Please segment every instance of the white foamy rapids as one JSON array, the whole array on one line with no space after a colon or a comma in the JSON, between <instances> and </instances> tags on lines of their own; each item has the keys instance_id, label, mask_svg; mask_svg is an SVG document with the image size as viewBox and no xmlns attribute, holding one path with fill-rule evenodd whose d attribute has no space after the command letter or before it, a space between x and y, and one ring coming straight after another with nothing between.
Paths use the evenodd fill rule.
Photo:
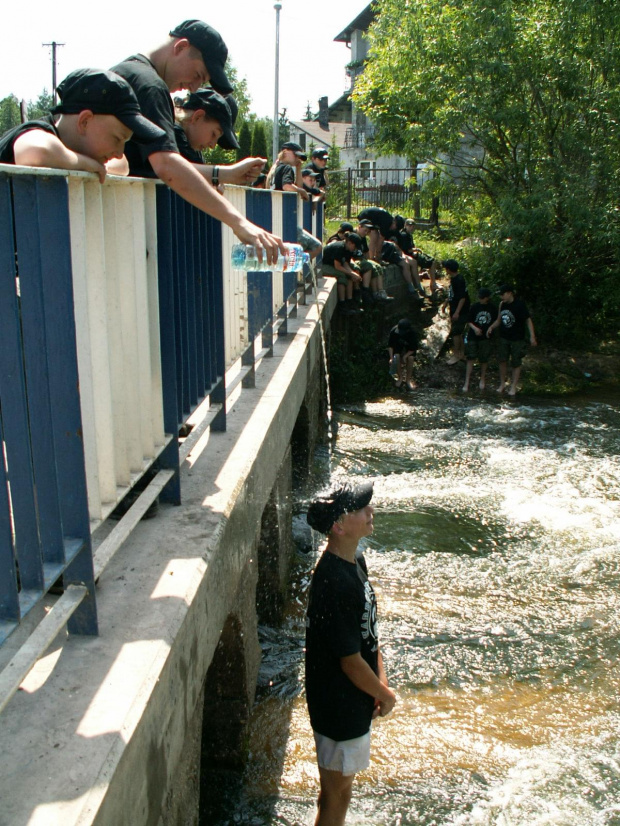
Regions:
<instances>
[{"instance_id":1,"label":"white foamy rapids","mask_svg":"<svg viewBox=\"0 0 620 826\"><path fill-rule=\"evenodd\" d=\"M552 748L535 748L527 752L509 772L505 780L488 789L487 799L476 804L472 810L449 821L452 826L609 826L620 818L620 771L618 747L608 743L603 745L600 751L576 750L561 744Z\"/></svg>"}]
</instances>

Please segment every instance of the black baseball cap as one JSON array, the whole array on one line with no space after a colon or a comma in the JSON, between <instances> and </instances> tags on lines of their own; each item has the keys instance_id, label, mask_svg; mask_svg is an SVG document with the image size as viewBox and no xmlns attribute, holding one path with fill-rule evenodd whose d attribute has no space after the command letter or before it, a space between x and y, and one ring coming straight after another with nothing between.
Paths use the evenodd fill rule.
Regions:
<instances>
[{"instance_id":1,"label":"black baseball cap","mask_svg":"<svg viewBox=\"0 0 620 826\"><path fill-rule=\"evenodd\" d=\"M302 176L309 176L318 177L318 173L314 171L311 167L307 167L303 169L302 170Z\"/></svg>"},{"instance_id":2,"label":"black baseball cap","mask_svg":"<svg viewBox=\"0 0 620 826\"><path fill-rule=\"evenodd\" d=\"M513 285L508 283L503 283L498 289L498 294L501 295L508 292L515 294L515 289Z\"/></svg>"},{"instance_id":3,"label":"black baseball cap","mask_svg":"<svg viewBox=\"0 0 620 826\"><path fill-rule=\"evenodd\" d=\"M328 534L336 521L344 514L357 511L365 507L370 503L373 493L373 481L369 481L356 484L347 482L324 493L318 495L316 499L310 504L307 514L307 522L314 529L324 534Z\"/></svg>"},{"instance_id":4,"label":"black baseball cap","mask_svg":"<svg viewBox=\"0 0 620 826\"><path fill-rule=\"evenodd\" d=\"M329 155L328 150L324 147L318 147L313 150L312 154L312 158L320 158L327 159Z\"/></svg>"},{"instance_id":5,"label":"black baseball cap","mask_svg":"<svg viewBox=\"0 0 620 826\"><path fill-rule=\"evenodd\" d=\"M202 58L210 76L210 83L216 91L223 95L231 93L233 88L224 71L228 53L227 47L219 33L209 25L200 20L191 19L183 22L170 32L171 37L185 38L196 48L201 52Z\"/></svg>"},{"instance_id":6,"label":"black baseball cap","mask_svg":"<svg viewBox=\"0 0 620 826\"><path fill-rule=\"evenodd\" d=\"M452 272L458 272L459 268L458 262L454 259L447 259L442 262L442 266L446 269L450 270Z\"/></svg>"},{"instance_id":7,"label":"black baseball cap","mask_svg":"<svg viewBox=\"0 0 620 826\"><path fill-rule=\"evenodd\" d=\"M339 231L352 232L353 232L354 228L352 224L349 222L344 221L340 223Z\"/></svg>"},{"instance_id":8,"label":"black baseball cap","mask_svg":"<svg viewBox=\"0 0 620 826\"><path fill-rule=\"evenodd\" d=\"M189 95L182 105L183 110L204 110L206 115L218 121L223 131L223 135L218 140L218 144L224 149L238 149L239 145L232 127L232 118L230 109L226 99L211 88L203 88Z\"/></svg>"},{"instance_id":9,"label":"black baseball cap","mask_svg":"<svg viewBox=\"0 0 620 826\"><path fill-rule=\"evenodd\" d=\"M360 236L356 233L351 231L347 235L345 240L353 242L357 248L363 248L363 242Z\"/></svg>"},{"instance_id":10,"label":"black baseball cap","mask_svg":"<svg viewBox=\"0 0 620 826\"><path fill-rule=\"evenodd\" d=\"M282 150L287 149L292 150L299 159L303 160L307 160L307 156L301 146L297 143L292 141L288 141L283 144L281 148Z\"/></svg>"},{"instance_id":11,"label":"black baseball cap","mask_svg":"<svg viewBox=\"0 0 620 826\"><path fill-rule=\"evenodd\" d=\"M80 69L72 72L58 85L57 92L61 102L51 110L52 114L78 114L86 109L96 114L105 114L114 116L133 132L133 138L140 142L148 142L166 136L164 131L142 115L137 98L132 88L124 78L112 71L93 69Z\"/></svg>"},{"instance_id":12,"label":"black baseball cap","mask_svg":"<svg viewBox=\"0 0 620 826\"><path fill-rule=\"evenodd\" d=\"M481 298L486 298L491 297L492 293L490 289L483 287L478 290L478 297Z\"/></svg>"},{"instance_id":13,"label":"black baseball cap","mask_svg":"<svg viewBox=\"0 0 620 826\"><path fill-rule=\"evenodd\" d=\"M238 115L239 107L236 100L231 93L225 96L225 100L229 108L231 113L231 118L233 128L234 126Z\"/></svg>"},{"instance_id":14,"label":"black baseball cap","mask_svg":"<svg viewBox=\"0 0 620 826\"><path fill-rule=\"evenodd\" d=\"M367 219L363 219L359 221L359 225L366 227L373 228L374 224L369 220Z\"/></svg>"}]
</instances>

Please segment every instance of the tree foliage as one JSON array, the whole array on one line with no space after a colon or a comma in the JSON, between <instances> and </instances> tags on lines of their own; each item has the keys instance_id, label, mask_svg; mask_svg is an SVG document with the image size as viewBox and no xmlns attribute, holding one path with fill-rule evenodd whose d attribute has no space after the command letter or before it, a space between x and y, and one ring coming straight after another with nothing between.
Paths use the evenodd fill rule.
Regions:
<instances>
[{"instance_id":1,"label":"tree foliage","mask_svg":"<svg viewBox=\"0 0 620 826\"><path fill-rule=\"evenodd\" d=\"M238 137L239 149L237 149L237 160L241 160L250 157L252 153L252 133L248 123L244 121L239 132Z\"/></svg>"},{"instance_id":2,"label":"tree foliage","mask_svg":"<svg viewBox=\"0 0 620 826\"><path fill-rule=\"evenodd\" d=\"M252 132L251 149L251 153L253 157L259 157L268 158L269 154L268 150L266 133L264 123L260 121L254 123Z\"/></svg>"},{"instance_id":3,"label":"tree foliage","mask_svg":"<svg viewBox=\"0 0 620 826\"><path fill-rule=\"evenodd\" d=\"M378 146L436 164L443 188L455 188L459 198L456 213L468 231L479 236L485 245L475 253L475 264L486 279L515 280L521 291L543 311L554 312L544 317L545 332L558 338L610 331L620 307L620 290L616 273L620 241L620 17L614 0L404 0L379 0L377 19L370 32L371 55L364 73L356 85L355 100L376 126Z\"/></svg>"},{"instance_id":4,"label":"tree foliage","mask_svg":"<svg viewBox=\"0 0 620 826\"><path fill-rule=\"evenodd\" d=\"M28 119L33 120L39 119L50 114L50 111L54 105L53 97L45 87L36 100L28 103L27 109Z\"/></svg>"},{"instance_id":5,"label":"tree foliage","mask_svg":"<svg viewBox=\"0 0 620 826\"><path fill-rule=\"evenodd\" d=\"M0 101L0 135L12 128L20 123L20 107L19 102L15 95L11 94Z\"/></svg>"}]
</instances>

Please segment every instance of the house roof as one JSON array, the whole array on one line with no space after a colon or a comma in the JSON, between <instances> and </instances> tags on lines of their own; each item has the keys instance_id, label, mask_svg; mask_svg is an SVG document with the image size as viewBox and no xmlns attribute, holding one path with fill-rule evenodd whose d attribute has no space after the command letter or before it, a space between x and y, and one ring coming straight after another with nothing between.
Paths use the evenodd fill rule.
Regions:
<instances>
[{"instance_id":1,"label":"house roof","mask_svg":"<svg viewBox=\"0 0 620 826\"><path fill-rule=\"evenodd\" d=\"M344 144L347 130L351 128L351 124L330 122L328 131L321 129L317 121L290 121L292 126L309 136L315 144L330 147L335 136L335 142L338 147L342 147Z\"/></svg>"},{"instance_id":2,"label":"house roof","mask_svg":"<svg viewBox=\"0 0 620 826\"><path fill-rule=\"evenodd\" d=\"M334 42L339 42L350 43L353 32L357 30L366 31L374 19L376 15L375 11L372 9L373 3L370 3L343 31L334 38Z\"/></svg>"}]
</instances>

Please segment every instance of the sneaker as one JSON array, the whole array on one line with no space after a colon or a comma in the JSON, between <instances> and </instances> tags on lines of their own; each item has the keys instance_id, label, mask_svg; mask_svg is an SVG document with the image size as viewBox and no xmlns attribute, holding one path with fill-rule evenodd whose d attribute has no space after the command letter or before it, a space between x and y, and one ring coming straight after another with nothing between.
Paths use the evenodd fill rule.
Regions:
<instances>
[{"instance_id":1,"label":"sneaker","mask_svg":"<svg viewBox=\"0 0 620 826\"><path fill-rule=\"evenodd\" d=\"M394 297L387 295L386 291L384 290L379 290L375 295L375 300L380 301L390 301L394 300Z\"/></svg>"}]
</instances>

